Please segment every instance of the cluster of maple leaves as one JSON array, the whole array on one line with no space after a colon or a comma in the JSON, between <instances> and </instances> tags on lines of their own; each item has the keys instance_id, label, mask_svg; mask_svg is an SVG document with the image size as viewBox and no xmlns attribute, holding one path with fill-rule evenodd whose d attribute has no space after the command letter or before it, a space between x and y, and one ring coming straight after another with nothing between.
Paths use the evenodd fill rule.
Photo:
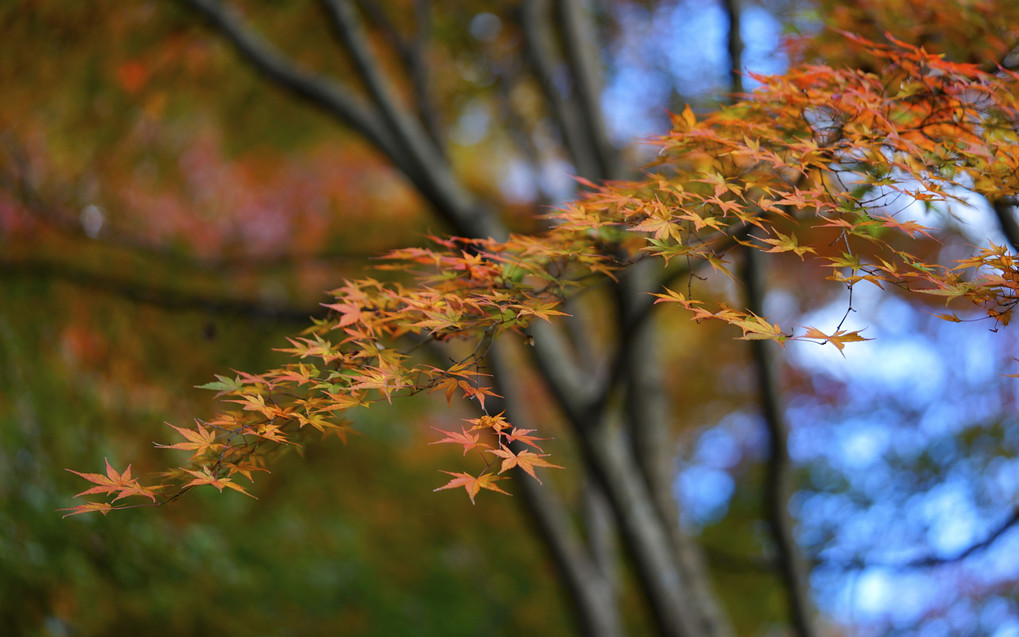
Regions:
<instances>
[{"instance_id":1,"label":"cluster of maple leaves","mask_svg":"<svg viewBox=\"0 0 1019 637\"><path fill-rule=\"evenodd\" d=\"M342 413L397 396L438 391L476 401L483 411L491 390L482 363L491 341L506 331L525 332L533 320L551 320L563 313L556 308L571 294L643 259L662 259L666 274L674 264L702 263L730 275L728 253L737 246L819 260L833 281L850 289L862 281L979 306L996 322L1008 324L1019 288L1019 267L1002 246L982 250L954 265L939 264L910 249L918 239L933 240L931 230L913 221L896 219L897 211L916 204L931 208L964 201L963 191L997 197L1019 193L1019 75L1001 68L991 74L972 65L952 63L899 41L881 44L846 35L851 42L870 51L885 71L881 75L809 65L780 76L755 78L763 85L752 96L699 121L689 108L673 118L673 131L659 140L659 160L641 180L597 186L553 216L551 229L542 235L514 235L505 240L434 239L432 247L391 252L384 267L415 272L416 284L384 283L374 279L351 281L332 292L331 314L292 339L286 350L296 361L259 375L240 373L203 385L237 407L188 428L171 426L184 441L160 446L192 452L188 463L162 474L162 484L141 485L128 468L119 474L108 462L106 475L74 472L95 485L78 495L103 494L107 500L70 507L68 515L166 503L198 485L248 492L234 479L265 470L269 450L297 443L308 429L345 439L351 428ZM536 478L536 467L552 467L533 434L487 412L436 442L461 445L465 455L476 450L482 467L474 472L446 472L452 478L437 490L463 487L472 501L481 489L499 491L500 474L516 466ZM719 320L741 329L741 339L802 340L831 344L840 349L865 337L858 331L802 326L782 327L750 312L664 287L655 301L681 305L697 320ZM434 343L465 342L464 357L439 368L420 353ZM127 498L144 498L142 505L121 502ZM954 311L939 316L960 321Z\"/></svg>"}]
</instances>

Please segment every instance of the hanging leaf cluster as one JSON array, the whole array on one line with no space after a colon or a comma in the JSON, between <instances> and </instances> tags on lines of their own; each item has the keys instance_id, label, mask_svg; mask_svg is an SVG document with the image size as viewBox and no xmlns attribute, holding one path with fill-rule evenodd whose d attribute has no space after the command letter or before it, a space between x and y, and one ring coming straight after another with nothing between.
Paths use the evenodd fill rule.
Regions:
<instances>
[{"instance_id":1,"label":"hanging leaf cluster","mask_svg":"<svg viewBox=\"0 0 1019 637\"><path fill-rule=\"evenodd\" d=\"M108 465L106 475L74 472L96 485L78 495L105 495L107 500L74 506L67 515L165 503L200 485L248 492L237 480L265 470L271 450L303 443L311 430L345 439L351 430L345 411L428 391L474 402L485 415L468 421L460 432L442 432L437 443L458 444L479 469L445 472L452 478L437 490L463 487L472 501L482 489L501 492L500 474L517 466L537 480L536 467L555 467L537 444L540 438L485 410L486 398L494 396L483 362L492 340L507 332L526 334L533 321L555 321L565 299L644 259L661 260L664 285L675 271L703 266L731 275L733 252L739 245L768 253L786 253L824 269L833 283L849 290L864 282L942 301L953 309L940 317L956 322L960 306L977 307L998 325L1010 323L1019 287L1019 266L1002 246L986 247L957 263L938 263L923 246L934 241L935 229L916 222L915 209L943 212L969 203L973 195L1010 201L1019 193L1019 74L949 61L888 37L887 45L844 34L849 44L869 52L881 74L811 65L775 77L756 77L762 87L746 99L699 120L689 108L674 117L672 132L658 140L659 158L637 181L588 186L586 195L553 215L547 233L511 236L505 242L486 239L434 239L430 247L393 251L381 267L414 273L414 284L386 283L371 278L347 282L331 293L330 315L292 338L285 349L293 362L261 374L236 373L206 385L232 407L189 428L170 426L180 440L157 446L192 452L187 464L169 470L150 487ZM761 316L719 302L709 291L662 286L655 301L684 307L694 320L722 321L738 328L741 339L830 343L839 350L866 337L838 326L780 326ZM463 355L442 365L426 354L438 345Z\"/></svg>"}]
</instances>

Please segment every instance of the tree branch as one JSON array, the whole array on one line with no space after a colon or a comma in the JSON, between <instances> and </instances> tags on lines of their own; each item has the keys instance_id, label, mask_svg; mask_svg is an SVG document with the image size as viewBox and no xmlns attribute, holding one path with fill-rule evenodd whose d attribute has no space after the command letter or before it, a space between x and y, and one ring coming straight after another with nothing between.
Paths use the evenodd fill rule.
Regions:
<instances>
[{"instance_id":1,"label":"tree branch","mask_svg":"<svg viewBox=\"0 0 1019 637\"><path fill-rule=\"evenodd\" d=\"M552 118L560 132L565 150L578 175L594 179L600 173L582 129L580 120L573 104L564 97L556 83L555 64L552 36L548 28L549 20L549 11L548 0L526 0L521 9L521 18L525 50L541 89L549 105Z\"/></svg>"},{"instance_id":2,"label":"tree branch","mask_svg":"<svg viewBox=\"0 0 1019 637\"><path fill-rule=\"evenodd\" d=\"M703 555L693 541L683 533L679 525L679 510L671 486L674 472L672 463L676 451L670 428L671 416L664 376L664 364L659 354L661 337L654 322L642 310L651 293L657 290L659 278L655 260L646 260L634 264L621 273L616 287L619 331L617 358L622 366L620 376L624 389L624 406L630 445L645 485L657 510L661 526L669 536L675 562L687 584L696 614L699 635L726 635L733 631L716 597Z\"/></svg>"},{"instance_id":3,"label":"tree branch","mask_svg":"<svg viewBox=\"0 0 1019 637\"><path fill-rule=\"evenodd\" d=\"M923 569L958 563L975 554L991 547L1005 533L1019 524L1019 508L1016 508L1001 522L996 526L981 540L974 543L952 555L947 556L929 555L912 559L904 562L880 561L862 559L854 560L850 563L841 564L829 561L815 559L815 563L840 568L844 571L859 570L876 567L897 570Z\"/></svg>"},{"instance_id":4,"label":"tree branch","mask_svg":"<svg viewBox=\"0 0 1019 637\"><path fill-rule=\"evenodd\" d=\"M403 156L412 166L413 173L422 175L418 187L427 198L432 199L428 193L434 193L437 210L453 224L457 232L474 237L506 238L507 232L501 227L492 211L479 209L477 203L463 190L442 153L421 126L397 100L367 41L351 0L322 0L338 36L353 59L358 74L397 140L397 145L404 151Z\"/></svg>"},{"instance_id":5,"label":"tree branch","mask_svg":"<svg viewBox=\"0 0 1019 637\"><path fill-rule=\"evenodd\" d=\"M583 175L589 178L605 181L620 178L619 170L618 153L609 140L601 103L602 81L599 68L600 54L596 32L591 23L591 18L578 0L555 0L561 27L566 58L574 79L576 92L576 109L587 137L597 172Z\"/></svg>"},{"instance_id":6,"label":"tree branch","mask_svg":"<svg viewBox=\"0 0 1019 637\"><path fill-rule=\"evenodd\" d=\"M272 82L326 112L365 137L389 158L406 176L441 217L453 227L454 232L463 236L505 238L508 233L491 210L481 204L463 188L449 165L421 131L405 114L395 111L384 117L350 95L350 88L300 70L242 22L235 12L218 0L183 0L199 12L230 41L245 60ZM374 77L362 78L381 87L384 83L371 59L362 59L360 63L355 60L362 72L375 73ZM338 15L343 19L348 0L336 0L343 3L330 2L342 11ZM392 131L386 125L394 121L399 124ZM395 103L390 102L388 108L397 109Z\"/></svg>"},{"instance_id":7,"label":"tree branch","mask_svg":"<svg viewBox=\"0 0 1019 637\"><path fill-rule=\"evenodd\" d=\"M905 566L909 568L919 568L944 565L959 562L980 551L987 549L1007 531L1019 524L1019 509L1015 509L1009 516L989 533L985 539L973 544L951 556L946 557L930 556L910 561Z\"/></svg>"},{"instance_id":8,"label":"tree branch","mask_svg":"<svg viewBox=\"0 0 1019 637\"><path fill-rule=\"evenodd\" d=\"M380 3L374 0L358 0L357 5L381 31L383 37L397 53L411 82L419 116L432 140L441 153L445 154L445 139L438 109L431 95L426 50L431 24L431 0L414 0L414 11L416 30L409 42L405 41L386 15Z\"/></svg>"},{"instance_id":9,"label":"tree branch","mask_svg":"<svg viewBox=\"0 0 1019 637\"><path fill-rule=\"evenodd\" d=\"M175 289L154 286L90 271L76 266L35 260L16 261L0 260L0 274L6 276L60 280L80 287L123 298L131 302L172 311L196 311L206 314L307 325L312 317L321 318L327 313L322 307L310 307L304 308L245 300L199 295Z\"/></svg>"},{"instance_id":10,"label":"tree branch","mask_svg":"<svg viewBox=\"0 0 1019 637\"><path fill-rule=\"evenodd\" d=\"M729 58L729 72L731 99L736 101L743 92L742 65L743 42L741 35L741 13L740 0L723 0L723 5L729 21L729 25L727 37L727 47Z\"/></svg>"},{"instance_id":11,"label":"tree branch","mask_svg":"<svg viewBox=\"0 0 1019 637\"><path fill-rule=\"evenodd\" d=\"M352 95L349 89L319 76L308 73L296 67L252 29L244 25L240 17L233 9L218 0L183 0L208 20L218 31L224 35L247 62L273 83L322 109L360 133L394 161L401 154L396 141L380 117Z\"/></svg>"},{"instance_id":12,"label":"tree branch","mask_svg":"<svg viewBox=\"0 0 1019 637\"><path fill-rule=\"evenodd\" d=\"M613 602L618 602L620 576L617 531L609 504L597 478L590 473L590 467L587 467L581 488L581 517L586 533L589 552L594 564L605 579L610 588Z\"/></svg>"},{"instance_id":13,"label":"tree branch","mask_svg":"<svg viewBox=\"0 0 1019 637\"><path fill-rule=\"evenodd\" d=\"M359 77L367 89L372 100L378 107L387 128L393 132L402 151L427 160L436 158L428 156L435 152L428 140L422 139L407 112L398 102L381 69L377 63L377 56L373 54L351 0L322 0L324 7L337 36L351 56Z\"/></svg>"},{"instance_id":14,"label":"tree branch","mask_svg":"<svg viewBox=\"0 0 1019 637\"><path fill-rule=\"evenodd\" d=\"M696 637L716 634L703 632L702 611L682 568L678 565L669 533L663 527L661 516L641 474L638 461L610 413L608 396L603 393L578 394L568 388L574 381L561 359L553 355L554 349L548 349L542 333L537 332L533 350L538 368L576 435L582 458L606 495L646 600L659 633L668 637Z\"/></svg>"},{"instance_id":15,"label":"tree branch","mask_svg":"<svg viewBox=\"0 0 1019 637\"><path fill-rule=\"evenodd\" d=\"M815 623L815 614L810 600L809 586L794 535L793 524L788 508L793 489L792 465L788 452L788 427L781 409L773 354L768 348L771 344L762 340L751 340L750 344L758 383L758 391L768 434L768 451L764 500L766 517L774 544L780 576L786 590L790 622L799 637L813 637L818 634ZM746 247L741 275L744 284L747 311L763 317L763 291L761 267L756 249Z\"/></svg>"},{"instance_id":16,"label":"tree branch","mask_svg":"<svg viewBox=\"0 0 1019 637\"><path fill-rule=\"evenodd\" d=\"M207 272L219 272L225 269L255 269L259 270L293 268L316 264L363 263L365 259L376 256L396 247L367 252L346 251L314 253L289 253L261 256L244 255L207 257L185 255L158 242L148 241L104 223L101 231L94 237L87 234L78 218L64 210L64 205L45 198L28 176L27 168L20 163L25 159L18 156L21 151L12 144L4 144L14 157L19 167L16 174L0 169L0 192L7 192L14 202L55 233L117 250L133 253L149 258L157 258L169 266ZM56 188L63 191L63 185Z\"/></svg>"},{"instance_id":17,"label":"tree branch","mask_svg":"<svg viewBox=\"0 0 1019 637\"><path fill-rule=\"evenodd\" d=\"M618 637L623 631L611 575L597 564L597 557L593 541L591 551L587 551L566 515L564 506L550 486L539 485L535 480L518 469L512 472L520 495L530 516L563 577L582 634L594 637ZM508 408L510 421L521 427L534 429L523 407L525 403L512 383L513 374L507 361L509 344L506 338L500 338L493 346L488 358L497 384L496 389L505 399L489 398L491 408L496 411Z\"/></svg>"},{"instance_id":18,"label":"tree branch","mask_svg":"<svg viewBox=\"0 0 1019 637\"><path fill-rule=\"evenodd\" d=\"M1013 252L1019 253L1019 222L1017 222L1014 212L1016 202L1014 198L987 198L996 216L1000 228L1007 240Z\"/></svg>"}]
</instances>

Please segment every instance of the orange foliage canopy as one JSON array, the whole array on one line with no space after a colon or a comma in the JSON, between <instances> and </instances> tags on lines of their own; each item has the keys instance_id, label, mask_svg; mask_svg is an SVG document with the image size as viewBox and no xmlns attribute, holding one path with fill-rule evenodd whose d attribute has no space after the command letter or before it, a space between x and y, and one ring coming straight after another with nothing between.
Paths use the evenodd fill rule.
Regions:
<instances>
[{"instance_id":1,"label":"orange foliage canopy","mask_svg":"<svg viewBox=\"0 0 1019 637\"><path fill-rule=\"evenodd\" d=\"M242 373L204 385L237 406L189 429L174 427L184 440L165 446L194 452L187 464L165 472L164 484L147 486L109 467L106 475L78 474L97 485L79 495L106 494L110 501L73 506L69 514L163 504L200 485L241 490L234 477L265 469L267 451L297 442L307 428L344 437L350 429L344 411L395 397L436 391L473 400L484 410L486 396L494 396L481 363L493 339L506 332L525 332L534 320L554 320L564 299L643 259L661 259L664 283L703 264L728 274L728 252L739 245L817 260L835 283L851 288L862 281L944 300L948 305L974 304L1000 325L1010 322L1019 286L1019 267L1002 246L981 250L957 264L940 264L928 257L929 228L897 216L908 206L942 209L974 193L993 199L1015 196L1019 189L1019 74L950 62L905 43L880 44L848 35L850 44L870 53L882 75L810 65L776 77L758 77L763 86L747 99L699 121L689 109L674 118L672 132L659 140L659 159L639 181L593 186L587 196L553 215L552 229L541 235L515 235L506 240L436 239L431 249L414 248L390 253L384 267L416 272L417 283L411 286L368 279L348 282L333 292L332 314L290 339L291 364L258 375ZM456 472L442 489L464 487L472 501L481 489L499 491L498 474L516 465L535 477L534 468L554 466L543 455L509 443L518 441L540 452L537 438L488 413L438 441L476 451L481 468L472 473ZM830 343L839 349L865 338L860 332L810 326L779 326L760 316L719 303L691 288L685 293L662 287L656 301L686 307L695 319L723 321L741 329L741 339L797 340ZM462 341L461 359L438 368L419 353L430 344ZM145 497L143 504L121 503L121 499ZM955 311L940 316L958 321Z\"/></svg>"}]
</instances>

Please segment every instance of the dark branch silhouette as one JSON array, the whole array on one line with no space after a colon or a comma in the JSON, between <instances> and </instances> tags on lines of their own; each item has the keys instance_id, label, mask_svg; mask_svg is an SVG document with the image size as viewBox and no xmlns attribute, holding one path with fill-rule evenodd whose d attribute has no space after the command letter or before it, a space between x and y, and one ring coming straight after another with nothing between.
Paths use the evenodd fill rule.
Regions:
<instances>
[{"instance_id":1,"label":"dark branch silhouette","mask_svg":"<svg viewBox=\"0 0 1019 637\"><path fill-rule=\"evenodd\" d=\"M241 299L236 299L196 294L183 290L159 286L91 271L71 264L50 262L39 260L0 260L0 275L7 277L33 278L62 281L101 293L116 296L138 304L152 306L171 311L192 311L206 314L301 325L306 325L312 317L322 318L327 313L323 307L299 307Z\"/></svg>"},{"instance_id":2,"label":"dark branch silhouette","mask_svg":"<svg viewBox=\"0 0 1019 637\"><path fill-rule=\"evenodd\" d=\"M794 486L791 460L788 451L788 428L782 408L775 368L774 355L769 349L772 344L762 340L750 340L750 346L757 379L758 394L768 434L764 503L765 513L775 550L778 570L787 595L790 622L800 637L813 637L818 634L814 610L810 601L808 580L795 538L793 521L788 509ZM741 275L745 293L747 310L758 316L764 316L763 305L764 294L760 259L756 248L743 249L744 260Z\"/></svg>"}]
</instances>

